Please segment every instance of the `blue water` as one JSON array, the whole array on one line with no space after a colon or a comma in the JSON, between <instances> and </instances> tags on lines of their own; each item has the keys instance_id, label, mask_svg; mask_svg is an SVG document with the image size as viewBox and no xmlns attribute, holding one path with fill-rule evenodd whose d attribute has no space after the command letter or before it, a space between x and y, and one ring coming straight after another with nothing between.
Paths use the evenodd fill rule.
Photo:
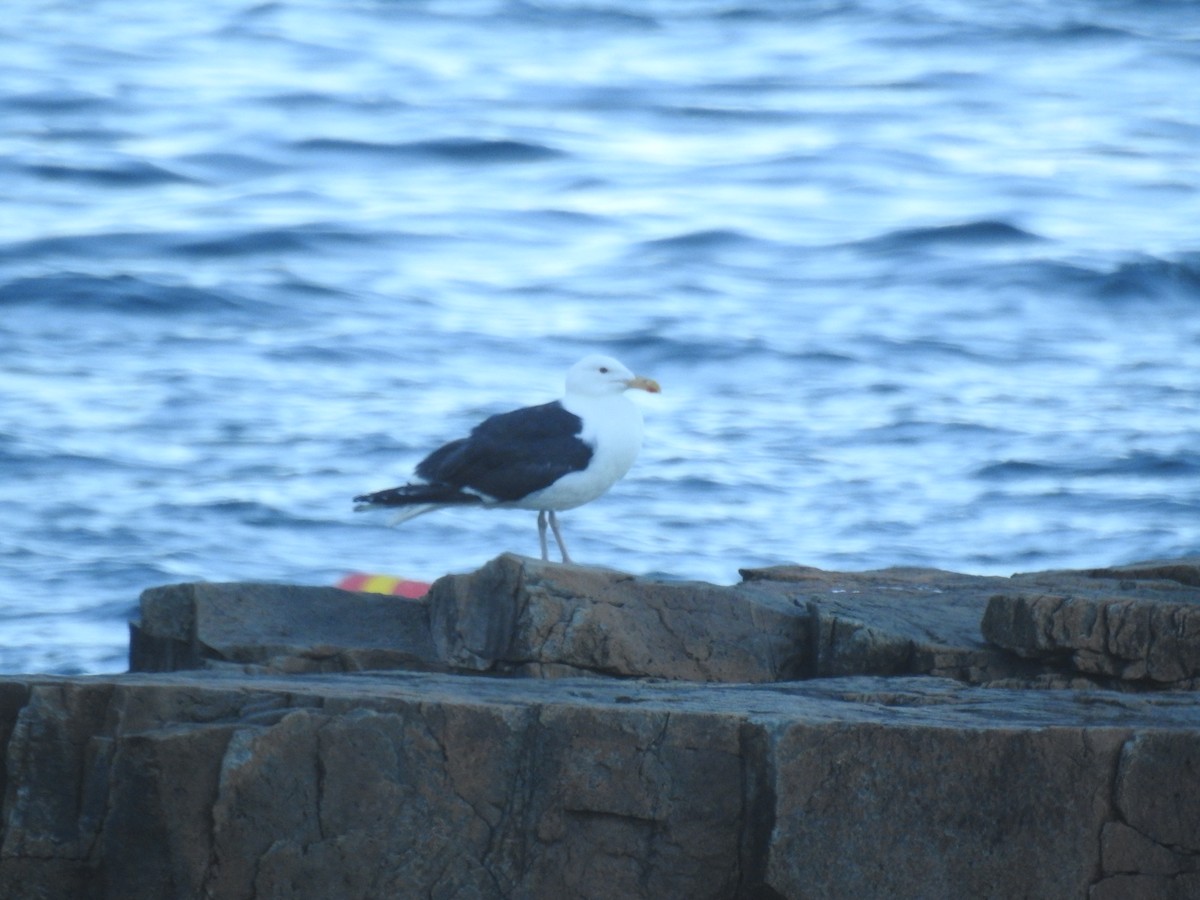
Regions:
<instances>
[{"instance_id":1,"label":"blue water","mask_svg":"<svg viewBox=\"0 0 1200 900\"><path fill-rule=\"evenodd\" d=\"M1200 7L1190 2L884 0L493 2L17 0L0 21L0 670L74 673L124 669L127 622L142 588L175 581L240 579L328 584L354 570L424 579L473 568L504 550L537 554L533 513L449 511L387 529L383 517L351 513L352 495L402 482L422 454L490 413L555 397L568 364L597 349L662 382L662 397L644 397L648 442L632 473L604 499L562 517L574 557L638 573L732 583L739 567L791 562L855 570L903 563L985 574L1098 565L1200 552Z\"/></svg>"}]
</instances>

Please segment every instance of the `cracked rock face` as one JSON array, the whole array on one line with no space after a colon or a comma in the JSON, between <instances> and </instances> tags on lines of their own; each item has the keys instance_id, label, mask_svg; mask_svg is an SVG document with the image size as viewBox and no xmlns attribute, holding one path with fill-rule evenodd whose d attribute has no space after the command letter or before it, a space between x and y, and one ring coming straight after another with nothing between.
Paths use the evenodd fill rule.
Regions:
<instances>
[{"instance_id":1,"label":"cracked rock face","mask_svg":"<svg viewBox=\"0 0 1200 900\"><path fill-rule=\"evenodd\" d=\"M468 670L539 675L581 674L670 678L699 681L777 681L799 678L808 636L809 614L789 598L750 588L728 588L705 584L643 581L615 571L541 564L504 555L474 574L446 577L436 582L428 598L434 644L443 660Z\"/></svg>"},{"instance_id":2,"label":"cracked rock face","mask_svg":"<svg viewBox=\"0 0 1200 900\"><path fill-rule=\"evenodd\" d=\"M722 682L769 682L865 674L946 676L971 683L1052 687L1121 686L1191 687L1200 669L1200 588L1157 577L1162 570L1186 578L1186 565L1147 570L1038 573L1007 578L972 576L927 569L892 569L846 574L796 566L744 571L744 583L731 586L638 579L616 571L550 564L505 554L474 572L440 578L423 600L279 585L215 584L173 585L144 592L140 620L132 626L131 668L145 672L224 666L265 673L305 673L394 669L477 672L534 677L592 676Z\"/></svg>"},{"instance_id":3,"label":"cracked rock face","mask_svg":"<svg viewBox=\"0 0 1200 900\"><path fill-rule=\"evenodd\" d=\"M135 673L123 676L0 679L0 900L159 900L163 898L620 898L981 897L1193 898L1200 895L1200 726L1192 627L1200 570L1189 560L1114 569L987 578L915 568L843 574L795 566L746 571L739 586L652 582L615 572L549 564L505 555L474 573L443 577L424 601L274 585L180 585L146 591L130 647Z\"/></svg>"},{"instance_id":4,"label":"cracked rock face","mask_svg":"<svg viewBox=\"0 0 1200 900\"><path fill-rule=\"evenodd\" d=\"M1079 573L1063 573L1054 582L1046 579L1033 590L1006 590L990 600L981 624L982 634L992 643L1028 658L1049 659L1085 675L1107 677L1141 687L1194 689L1200 680L1200 563L1185 560Z\"/></svg>"},{"instance_id":5,"label":"cracked rock face","mask_svg":"<svg viewBox=\"0 0 1200 900\"><path fill-rule=\"evenodd\" d=\"M1035 706L1013 690L972 688L939 678L835 679L775 685L516 679L425 673L271 678L217 672L0 682L9 698L22 691L8 744L0 898L107 898L552 897L1050 896L1178 896L1196 878L1200 831L1196 818L1197 710L1180 697L1122 696L1120 704L1096 703L1080 692L1041 692ZM1135 882L1145 894L1121 893Z\"/></svg>"}]
</instances>

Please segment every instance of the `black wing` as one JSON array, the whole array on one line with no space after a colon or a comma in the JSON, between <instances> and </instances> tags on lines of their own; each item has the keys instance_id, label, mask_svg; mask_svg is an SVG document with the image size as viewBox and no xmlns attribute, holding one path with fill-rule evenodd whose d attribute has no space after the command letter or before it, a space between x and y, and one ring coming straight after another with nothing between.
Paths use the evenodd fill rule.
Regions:
<instances>
[{"instance_id":1,"label":"black wing","mask_svg":"<svg viewBox=\"0 0 1200 900\"><path fill-rule=\"evenodd\" d=\"M593 454L592 448L580 438L582 420L556 401L492 416L473 429L469 437L452 442L436 450L417 466L416 475L430 482L477 491L501 501L515 501L552 484L566 474L586 468Z\"/></svg>"}]
</instances>

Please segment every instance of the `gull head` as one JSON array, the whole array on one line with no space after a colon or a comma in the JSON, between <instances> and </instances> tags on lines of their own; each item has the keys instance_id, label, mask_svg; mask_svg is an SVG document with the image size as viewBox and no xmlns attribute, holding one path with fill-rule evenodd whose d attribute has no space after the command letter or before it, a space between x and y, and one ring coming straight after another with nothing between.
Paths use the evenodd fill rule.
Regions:
<instances>
[{"instance_id":1,"label":"gull head","mask_svg":"<svg viewBox=\"0 0 1200 900\"><path fill-rule=\"evenodd\" d=\"M615 395L630 389L638 389L653 393L659 393L661 389L658 383L652 379L636 375L620 362L609 356L598 354L593 354L584 358L571 367L566 377L566 390L567 394L594 396Z\"/></svg>"}]
</instances>

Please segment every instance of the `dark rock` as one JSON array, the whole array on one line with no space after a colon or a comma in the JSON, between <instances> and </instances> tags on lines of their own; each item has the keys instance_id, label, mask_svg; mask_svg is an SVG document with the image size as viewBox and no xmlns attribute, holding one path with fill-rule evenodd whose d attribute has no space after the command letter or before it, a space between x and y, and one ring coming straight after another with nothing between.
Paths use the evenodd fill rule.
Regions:
<instances>
[{"instance_id":1,"label":"dark rock","mask_svg":"<svg viewBox=\"0 0 1200 900\"><path fill-rule=\"evenodd\" d=\"M1200 741L1200 709L1189 695L1108 695L976 688L937 678L826 679L792 684L729 685L596 679L511 679L431 673L278 677L217 672L0 681L6 695L27 697L11 726L0 857L0 898L352 898L422 896L490 897L685 897L922 896L1110 896L1137 880L1156 887L1185 884L1200 848L1193 802Z\"/></svg>"},{"instance_id":2,"label":"dark rock","mask_svg":"<svg viewBox=\"0 0 1200 900\"><path fill-rule=\"evenodd\" d=\"M424 600L275 585L180 585L144 592L127 677L0 679L0 796L0 900L139 900L143 898L678 897L748 900L842 896L1170 898L1200 897L1200 704L1197 654L1198 564L1188 560L990 579L920 568L841 574L796 566L749 570L734 587L655 580L504 555L473 573L440 578Z\"/></svg>"},{"instance_id":3,"label":"dark rock","mask_svg":"<svg viewBox=\"0 0 1200 900\"><path fill-rule=\"evenodd\" d=\"M329 588L247 583L191 583L147 589L140 599L140 620L131 626L130 671L169 671L232 663L274 672L329 672L389 668L423 668L432 664L435 656L429 639L428 610L423 601Z\"/></svg>"},{"instance_id":4,"label":"dark rock","mask_svg":"<svg viewBox=\"0 0 1200 900\"><path fill-rule=\"evenodd\" d=\"M934 569L894 568L858 573L831 572L808 567L785 566L741 571L745 582L787 599L809 611L812 622L806 672L811 678L859 674L925 674L950 677L979 684L1004 679L1032 679L1048 669L1032 664L983 642L978 625L990 597L1010 582L1004 578L963 575Z\"/></svg>"},{"instance_id":5,"label":"dark rock","mask_svg":"<svg viewBox=\"0 0 1200 900\"><path fill-rule=\"evenodd\" d=\"M809 615L788 597L752 586L728 588L693 582L659 582L637 579L617 571L543 563L505 554L471 574L447 576L434 583L427 597L435 647L441 660L459 669L547 676L591 673L619 677L655 677L701 681L761 682L799 678L805 673Z\"/></svg>"},{"instance_id":6,"label":"dark rock","mask_svg":"<svg viewBox=\"0 0 1200 900\"><path fill-rule=\"evenodd\" d=\"M1145 685L1193 688L1200 677L1200 592L1193 584L1194 565L1181 562L1177 564L1149 564L1081 573L1049 573L1017 579L1004 591L991 598L981 624L982 633L990 642L1026 657L1050 660L1083 675L1108 677Z\"/></svg>"},{"instance_id":7,"label":"dark rock","mask_svg":"<svg viewBox=\"0 0 1200 900\"><path fill-rule=\"evenodd\" d=\"M978 627L990 596L1013 583L1010 579L969 576L927 569L893 569L861 573L841 573L794 567L744 571L744 583L727 587L691 582L659 582L601 569L556 565L505 554L475 572L440 578L422 601L317 588L227 584L176 585L143 594L141 622L134 628L132 671L163 671L234 664L271 672L349 671L392 668L436 668L542 677L590 674L613 677L652 677L701 681L760 682L860 674L931 674L972 682L1067 683L1072 680L1047 664L1001 650L983 640Z\"/></svg>"},{"instance_id":8,"label":"dark rock","mask_svg":"<svg viewBox=\"0 0 1200 900\"><path fill-rule=\"evenodd\" d=\"M939 731L897 718L890 726L849 722L817 732L801 723L786 730L778 746L779 775L777 837L772 857L771 882L788 888L786 896L853 897L1081 897L1098 866L1098 833L1112 813L1106 794L1126 732L1102 728L960 727ZM915 785L933 776L936 797ZM846 864L870 858L875 865ZM956 711L942 710L949 721Z\"/></svg>"},{"instance_id":9,"label":"dark rock","mask_svg":"<svg viewBox=\"0 0 1200 900\"><path fill-rule=\"evenodd\" d=\"M1171 560L1151 561L1118 566L1084 570L1080 574L1088 577L1124 581L1172 581L1188 587L1200 587L1200 557L1190 557Z\"/></svg>"}]
</instances>

